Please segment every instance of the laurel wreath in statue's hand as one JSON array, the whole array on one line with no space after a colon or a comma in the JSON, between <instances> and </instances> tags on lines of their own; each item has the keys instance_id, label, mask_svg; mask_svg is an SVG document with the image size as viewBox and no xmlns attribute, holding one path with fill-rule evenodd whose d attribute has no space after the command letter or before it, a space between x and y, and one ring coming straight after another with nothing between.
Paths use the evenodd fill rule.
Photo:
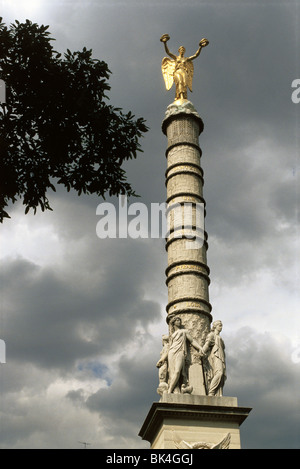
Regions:
<instances>
[{"instance_id":1,"label":"laurel wreath in statue's hand","mask_svg":"<svg viewBox=\"0 0 300 469\"><path fill-rule=\"evenodd\" d=\"M209 41L205 38L201 39L201 40L199 44L199 46L204 47L208 45L209 43Z\"/></svg>"},{"instance_id":2,"label":"laurel wreath in statue's hand","mask_svg":"<svg viewBox=\"0 0 300 469\"><path fill-rule=\"evenodd\" d=\"M167 42L170 38L171 37L167 34L164 34L160 39L161 42Z\"/></svg>"}]
</instances>

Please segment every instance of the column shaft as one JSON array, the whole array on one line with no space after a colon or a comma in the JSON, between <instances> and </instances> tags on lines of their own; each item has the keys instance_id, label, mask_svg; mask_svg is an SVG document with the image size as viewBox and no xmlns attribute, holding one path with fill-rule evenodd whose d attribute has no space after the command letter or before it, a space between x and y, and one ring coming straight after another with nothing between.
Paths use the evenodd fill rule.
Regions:
<instances>
[{"instance_id":1,"label":"column shaft","mask_svg":"<svg viewBox=\"0 0 300 469\"><path fill-rule=\"evenodd\" d=\"M209 331L211 320L211 306L209 302L209 269L207 265L207 235L203 226L199 226L197 219L204 209L203 220L205 215L205 201L203 197L203 171L200 164L201 152L198 141L203 128L203 123L200 117L192 113L186 113L182 112L168 117L163 121L163 130L168 139L166 181L170 229L166 241L166 248L168 256L168 265L166 271L168 291L167 322L176 315L180 315L185 328L189 330L195 339L202 344Z\"/></svg>"}]
</instances>

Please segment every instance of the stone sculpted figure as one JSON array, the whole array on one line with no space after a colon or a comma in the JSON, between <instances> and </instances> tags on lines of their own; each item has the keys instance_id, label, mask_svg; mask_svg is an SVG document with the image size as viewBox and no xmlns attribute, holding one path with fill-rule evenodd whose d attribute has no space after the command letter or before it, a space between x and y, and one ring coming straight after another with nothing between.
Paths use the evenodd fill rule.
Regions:
<instances>
[{"instance_id":1,"label":"stone sculpted figure","mask_svg":"<svg viewBox=\"0 0 300 469\"><path fill-rule=\"evenodd\" d=\"M162 343L163 347L160 356L162 361L159 368L159 385L157 390L158 394L162 395L164 391L168 391L168 360L167 360L169 345L169 336L167 335L163 335L162 338Z\"/></svg>"},{"instance_id":2,"label":"stone sculpted figure","mask_svg":"<svg viewBox=\"0 0 300 469\"><path fill-rule=\"evenodd\" d=\"M203 355L202 347L193 339L188 330L184 329L182 326L181 317L175 316L170 322L170 328L169 346L163 352L159 361L158 361L156 366L160 368L167 360L168 364L168 393L192 393L192 388L189 384L188 379L188 372L186 365L187 348L188 342L199 351L200 354Z\"/></svg>"},{"instance_id":3,"label":"stone sculpted figure","mask_svg":"<svg viewBox=\"0 0 300 469\"><path fill-rule=\"evenodd\" d=\"M208 357L208 364L209 366L207 372L208 394L210 396L223 396L223 389L226 378L225 348L224 342L220 336L221 331L223 326L220 320L213 322L211 332L207 335L205 343L203 346L203 351Z\"/></svg>"},{"instance_id":4,"label":"stone sculpted figure","mask_svg":"<svg viewBox=\"0 0 300 469\"><path fill-rule=\"evenodd\" d=\"M203 47L207 46L210 42L204 38L200 41L198 50L195 54L189 57L184 57L185 49L182 45L178 50L179 55L177 56L170 52L167 45L167 42L170 38L168 34L164 34L159 40L164 43L165 51L170 56L162 59L162 72L167 90L169 90L175 81L176 91L175 100L182 99L187 99L187 87L192 91L192 82L194 70L193 60L198 57Z\"/></svg>"}]
</instances>

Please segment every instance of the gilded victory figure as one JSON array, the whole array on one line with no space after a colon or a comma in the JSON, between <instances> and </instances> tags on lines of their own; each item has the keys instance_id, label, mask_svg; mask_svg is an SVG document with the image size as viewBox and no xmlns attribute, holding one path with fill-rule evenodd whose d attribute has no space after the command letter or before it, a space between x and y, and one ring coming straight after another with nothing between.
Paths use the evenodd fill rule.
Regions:
<instances>
[{"instance_id":1,"label":"gilded victory figure","mask_svg":"<svg viewBox=\"0 0 300 469\"><path fill-rule=\"evenodd\" d=\"M168 48L167 42L170 38L168 34L164 34L159 40L164 43L165 51L172 58L164 57L162 61L162 72L167 90L169 91L175 81L176 91L175 100L187 100L187 87L192 93L192 82L194 70L193 60L198 57L203 47L207 46L210 42L204 38L200 41L198 50L195 54L189 57L184 57L185 49L182 45L178 50L179 55L177 56L171 53Z\"/></svg>"}]
</instances>

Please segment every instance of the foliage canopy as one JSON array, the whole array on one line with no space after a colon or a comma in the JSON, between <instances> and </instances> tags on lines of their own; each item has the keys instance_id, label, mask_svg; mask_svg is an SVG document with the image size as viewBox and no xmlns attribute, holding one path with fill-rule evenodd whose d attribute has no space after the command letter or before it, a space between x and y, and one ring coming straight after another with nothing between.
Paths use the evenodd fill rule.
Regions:
<instances>
[{"instance_id":1,"label":"foliage canopy","mask_svg":"<svg viewBox=\"0 0 300 469\"><path fill-rule=\"evenodd\" d=\"M0 19L0 79L4 81L6 86L6 103L0 103L0 221L9 216L4 209L9 203L21 198L25 207L25 213L40 206L41 210L51 209L47 195L49 189L55 190L55 184L63 184L69 192L72 187L77 193L96 194L100 196L121 194L136 195L127 179L125 170L121 167L125 161L136 157L138 151L142 151L139 142L140 137L148 130L142 117L137 119L131 112L123 113L121 109L107 104L107 91L111 89L108 83L110 71L106 63L92 58L92 50L85 49L72 53L69 49L63 56L54 50L51 43L54 39L50 37L49 26L39 25L28 20L24 23L16 21L8 27Z\"/></svg>"}]
</instances>

